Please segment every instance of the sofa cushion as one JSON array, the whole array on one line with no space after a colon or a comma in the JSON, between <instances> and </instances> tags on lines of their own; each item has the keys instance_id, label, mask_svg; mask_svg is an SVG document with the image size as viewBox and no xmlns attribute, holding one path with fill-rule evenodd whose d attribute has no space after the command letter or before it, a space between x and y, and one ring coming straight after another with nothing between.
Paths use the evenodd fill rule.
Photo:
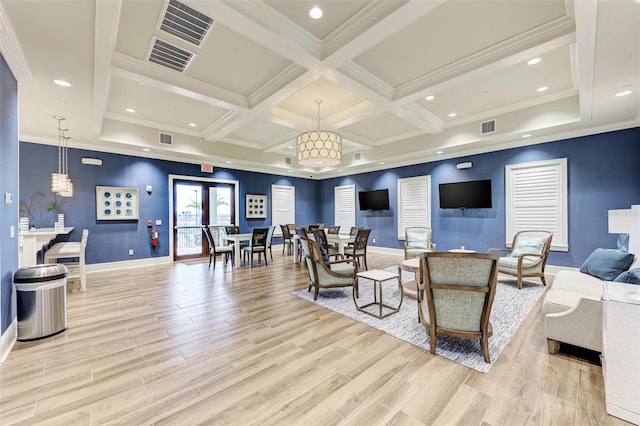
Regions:
<instances>
[{"instance_id":1,"label":"sofa cushion","mask_svg":"<svg viewBox=\"0 0 640 426\"><path fill-rule=\"evenodd\" d=\"M581 267L579 271L608 281L612 281L619 275L630 267L634 260L634 254L613 249L608 249L598 248L587 258Z\"/></svg>"},{"instance_id":2,"label":"sofa cushion","mask_svg":"<svg viewBox=\"0 0 640 426\"><path fill-rule=\"evenodd\" d=\"M579 294L583 294L587 297L595 300L599 300L602 298L603 292L604 281L596 277L582 273L576 270L559 270L556 274L550 290L560 290L572 292Z\"/></svg>"},{"instance_id":3,"label":"sofa cushion","mask_svg":"<svg viewBox=\"0 0 640 426\"><path fill-rule=\"evenodd\" d=\"M640 268L635 268L624 272L619 275L614 280L615 282L619 282L633 284L640 284Z\"/></svg>"}]
</instances>

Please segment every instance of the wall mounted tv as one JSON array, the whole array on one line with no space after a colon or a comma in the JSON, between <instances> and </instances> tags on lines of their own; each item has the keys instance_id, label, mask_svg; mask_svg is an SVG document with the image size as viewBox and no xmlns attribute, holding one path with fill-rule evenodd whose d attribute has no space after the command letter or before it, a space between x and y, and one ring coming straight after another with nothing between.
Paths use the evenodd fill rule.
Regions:
<instances>
[{"instance_id":1,"label":"wall mounted tv","mask_svg":"<svg viewBox=\"0 0 640 426\"><path fill-rule=\"evenodd\" d=\"M388 189L380 189L382 190L362 191L358 192L359 200L360 210L389 210L389 202Z\"/></svg>"},{"instance_id":2,"label":"wall mounted tv","mask_svg":"<svg viewBox=\"0 0 640 426\"><path fill-rule=\"evenodd\" d=\"M491 180L477 180L475 181L449 183L444 183L439 185L439 192L440 208L444 209L473 208L492 208Z\"/></svg>"}]
</instances>

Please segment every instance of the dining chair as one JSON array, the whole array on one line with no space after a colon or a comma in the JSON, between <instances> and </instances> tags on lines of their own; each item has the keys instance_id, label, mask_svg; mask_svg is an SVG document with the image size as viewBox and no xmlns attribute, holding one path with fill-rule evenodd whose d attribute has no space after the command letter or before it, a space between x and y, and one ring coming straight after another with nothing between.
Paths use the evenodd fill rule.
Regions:
<instances>
[{"instance_id":1,"label":"dining chair","mask_svg":"<svg viewBox=\"0 0 640 426\"><path fill-rule=\"evenodd\" d=\"M424 252L420 256L422 281L419 285L418 294L418 313L420 322L428 330L430 338L430 353L435 354L437 336L442 334L463 339L478 339L485 362L490 363L488 339L493 333L493 328L489 320L496 290L498 269L498 256L494 254L436 252Z\"/></svg>"},{"instance_id":2,"label":"dining chair","mask_svg":"<svg viewBox=\"0 0 640 426\"><path fill-rule=\"evenodd\" d=\"M368 241L371 229L365 229L361 228L357 231L353 244L344 248L344 256L348 258L353 257L357 262L360 268L360 258L362 258L364 262L365 270L368 270L366 256Z\"/></svg>"},{"instance_id":3,"label":"dining chair","mask_svg":"<svg viewBox=\"0 0 640 426\"><path fill-rule=\"evenodd\" d=\"M293 244L293 239L288 225L284 225L280 224L282 234L283 242L283 256L285 252L285 247L288 247L288 254L290 255L292 254Z\"/></svg>"},{"instance_id":4,"label":"dining chair","mask_svg":"<svg viewBox=\"0 0 640 426\"><path fill-rule=\"evenodd\" d=\"M240 232L239 226L230 225L224 227L225 233L228 235L239 234ZM240 243L238 249L241 250L248 245L245 243ZM234 242L229 242L228 245L233 247L235 244ZM234 246L234 251L236 248Z\"/></svg>"},{"instance_id":5,"label":"dining chair","mask_svg":"<svg viewBox=\"0 0 640 426\"><path fill-rule=\"evenodd\" d=\"M303 237L308 237L308 233L307 228L297 225L295 227L295 234L299 237L297 242L298 246L298 259L295 260L299 263L303 263L302 262L304 258L302 250L301 241L300 239Z\"/></svg>"},{"instance_id":6,"label":"dining chair","mask_svg":"<svg viewBox=\"0 0 640 426\"><path fill-rule=\"evenodd\" d=\"M72 279L76 278L80 280L82 290L86 292L86 268L85 253L88 240L89 230L83 229L80 242L62 242L56 243L46 250L44 256L45 263L54 263L59 262L59 259L75 259L71 261L64 261L60 262L67 266L68 271L67 278Z\"/></svg>"},{"instance_id":7,"label":"dining chair","mask_svg":"<svg viewBox=\"0 0 640 426\"><path fill-rule=\"evenodd\" d=\"M428 227L405 227L404 256L405 260L418 257L422 253L426 251L435 251L435 244L432 243L432 230Z\"/></svg>"},{"instance_id":8,"label":"dining chair","mask_svg":"<svg viewBox=\"0 0 640 426\"><path fill-rule=\"evenodd\" d=\"M309 234L311 234L317 230L320 229L319 225L315 224L310 224L307 229Z\"/></svg>"},{"instance_id":9,"label":"dining chair","mask_svg":"<svg viewBox=\"0 0 640 426\"><path fill-rule=\"evenodd\" d=\"M209 249L209 267L211 267L212 260L213 258L213 266L215 270L216 260L217 254L221 254L224 255L225 264L231 259L233 265L233 246L223 246L217 247L213 236L209 227L203 227L203 232L205 235L208 243Z\"/></svg>"},{"instance_id":10,"label":"dining chair","mask_svg":"<svg viewBox=\"0 0 640 426\"><path fill-rule=\"evenodd\" d=\"M338 225L336 226L329 226L327 229L327 234L339 234L340 226Z\"/></svg>"},{"instance_id":11,"label":"dining chair","mask_svg":"<svg viewBox=\"0 0 640 426\"><path fill-rule=\"evenodd\" d=\"M322 255L324 259L328 261L331 257L338 258L343 258L343 256L335 245L328 243L327 237L324 229L319 229L314 232L314 238L320 249Z\"/></svg>"},{"instance_id":12,"label":"dining chair","mask_svg":"<svg viewBox=\"0 0 640 426\"><path fill-rule=\"evenodd\" d=\"M270 226L269 229L267 236L267 249L268 249L271 260L273 261L272 250L272 242L276 226Z\"/></svg>"},{"instance_id":13,"label":"dining chair","mask_svg":"<svg viewBox=\"0 0 640 426\"><path fill-rule=\"evenodd\" d=\"M268 266L266 248L267 250L267 236L270 228L254 228L252 231L252 236L249 245L243 248L243 263L245 260L247 255L250 255L250 267L253 267L253 258L254 254L258 253L258 260L260 261L261 254L264 254L265 266Z\"/></svg>"}]
</instances>

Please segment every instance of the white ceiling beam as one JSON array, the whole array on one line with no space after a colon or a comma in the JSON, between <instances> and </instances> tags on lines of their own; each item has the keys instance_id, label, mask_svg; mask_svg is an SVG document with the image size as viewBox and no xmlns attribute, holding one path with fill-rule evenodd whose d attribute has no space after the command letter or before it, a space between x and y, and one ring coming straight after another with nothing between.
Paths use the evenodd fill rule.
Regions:
<instances>
[{"instance_id":1,"label":"white ceiling beam","mask_svg":"<svg viewBox=\"0 0 640 426\"><path fill-rule=\"evenodd\" d=\"M593 86L594 82L596 46L597 12L597 1L574 1L575 12L577 51L574 57L577 63L574 69L577 70L577 77L578 87L580 94L580 114L583 121L591 121L592 117Z\"/></svg>"}]
</instances>

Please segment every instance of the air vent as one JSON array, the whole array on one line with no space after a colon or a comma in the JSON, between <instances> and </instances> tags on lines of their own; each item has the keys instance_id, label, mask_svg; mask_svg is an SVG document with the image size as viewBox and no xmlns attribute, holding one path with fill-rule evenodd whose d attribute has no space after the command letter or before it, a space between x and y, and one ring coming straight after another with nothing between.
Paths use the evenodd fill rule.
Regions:
<instances>
[{"instance_id":1,"label":"air vent","mask_svg":"<svg viewBox=\"0 0 640 426\"><path fill-rule=\"evenodd\" d=\"M173 137L171 134L161 133L159 135L159 143L163 145L172 145L173 143Z\"/></svg>"},{"instance_id":2,"label":"air vent","mask_svg":"<svg viewBox=\"0 0 640 426\"><path fill-rule=\"evenodd\" d=\"M355 153L354 156L354 161L358 161L361 160L361 153Z\"/></svg>"},{"instance_id":3,"label":"air vent","mask_svg":"<svg viewBox=\"0 0 640 426\"><path fill-rule=\"evenodd\" d=\"M194 56L192 52L187 51L178 47L156 38L154 38L153 45L148 60L152 62L181 72L185 70Z\"/></svg>"},{"instance_id":4,"label":"air vent","mask_svg":"<svg viewBox=\"0 0 640 426\"><path fill-rule=\"evenodd\" d=\"M213 23L213 19L183 4L176 0L169 0L163 19L160 25L160 29L197 46L200 45Z\"/></svg>"},{"instance_id":5,"label":"air vent","mask_svg":"<svg viewBox=\"0 0 640 426\"><path fill-rule=\"evenodd\" d=\"M290 157L285 157L285 164L288 165L292 165L292 158Z\"/></svg>"},{"instance_id":6,"label":"air vent","mask_svg":"<svg viewBox=\"0 0 640 426\"><path fill-rule=\"evenodd\" d=\"M482 134L491 133L495 132L495 120L490 120L492 121L483 122L481 125L481 132Z\"/></svg>"}]
</instances>

